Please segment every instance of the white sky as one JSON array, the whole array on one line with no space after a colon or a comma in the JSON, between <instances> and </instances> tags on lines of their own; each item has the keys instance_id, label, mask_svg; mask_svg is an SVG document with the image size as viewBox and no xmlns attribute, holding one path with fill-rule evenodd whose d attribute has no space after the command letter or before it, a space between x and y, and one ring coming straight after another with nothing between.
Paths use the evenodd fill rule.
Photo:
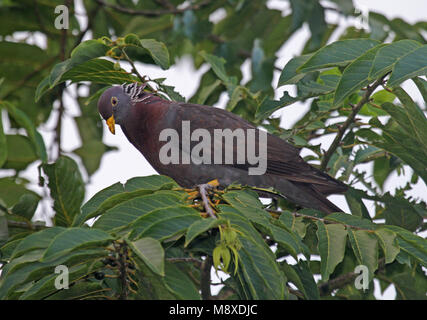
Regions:
<instances>
[{"instance_id":1,"label":"white sky","mask_svg":"<svg viewBox=\"0 0 427 320\"><path fill-rule=\"evenodd\" d=\"M108 130L104 130L104 142L109 145L118 147L118 151L109 152L103 156L100 168L91 178L86 189L86 201L97 192L119 181L124 182L132 177L156 174L153 168L144 158L127 140L121 131L119 126L116 126L116 135L112 135ZM137 63L140 74L146 74L153 78L167 77L165 83L174 86L179 93L188 99L196 90L201 76L209 67L205 65L198 70L194 69L189 58L184 57L168 70L164 71L155 66ZM390 19L400 17L411 23L427 19L427 0L408 0L404 2L397 0L354 0L355 6L361 9L366 8L383 14ZM68 152L79 147L81 143L76 126L71 118L80 115L79 109L69 96L65 98L66 114L63 121L63 131L62 135L63 149ZM275 66L282 67L293 57L299 55L309 34L307 26L295 34L278 53L278 60ZM296 103L279 111L274 115L281 115L281 123L284 128L290 128L308 109L307 103ZM51 116L46 125L40 128L47 145L51 145L52 137L51 129L55 126L57 115L55 111ZM405 184L408 179L394 174L386 181L385 191L393 190L397 185L401 186ZM418 183L411 195L427 200L427 188L420 178ZM287 1L272 0L269 5L272 8L283 9L287 14L290 10ZM52 211L49 203L45 203L37 209L40 217L50 216ZM32 180L37 176L37 163L30 166L23 175ZM348 210L343 196L331 196L330 199L343 209ZM418 92L408 80L404 85L418 101L422 101ZM339 22L343 29L346 23L343 19L339 21L334 13L328 12L327 17L328 22ZM244 75L243 83L249 79L250 71L250 65L248 60L242 68ZM322 148L326 150L334 137L328 136L321 139ZM285 86L276 91L276 99L285 90L289 90L291 94L295 94L295 89ZM394 288L389 288L381 298L389 299L395 296ZM228 98L224 94L216 106L224 107ZM43 190L35 183L30 187L42 195ZM276 70L272 84L276 87L279 75ZM75 10L82 13L83 9L79 4ZM367 201L368 209L372 211L373 205ZM376 283L376 296L381 297ZM76 161L80 162L79 157L73 157ZM5 129L9 125L5 123Z\"/></svg>"}]
</instances>

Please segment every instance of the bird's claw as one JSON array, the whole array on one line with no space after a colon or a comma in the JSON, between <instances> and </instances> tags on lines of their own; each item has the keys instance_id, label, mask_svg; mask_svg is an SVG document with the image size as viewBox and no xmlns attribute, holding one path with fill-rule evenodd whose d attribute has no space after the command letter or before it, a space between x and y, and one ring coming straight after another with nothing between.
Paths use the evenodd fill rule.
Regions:
<instances>
[{"instance_id":1,"label":"bird's claw","mask_svg":"<svg viewBox=\"0 0 427 320\"><path fill-rule=\"evenodd\" d=\"M208 194L208 190L214 188L215 185L211 182L204 184L198 185L199 192L201 197L207 214L211 217L215 219L217 218L212 208L212 203L209 198ZM217 182L219 182L216 180L212 180ZM219 185L219 184L220 183L216 184Z\"/></svg>"}]
</instances>

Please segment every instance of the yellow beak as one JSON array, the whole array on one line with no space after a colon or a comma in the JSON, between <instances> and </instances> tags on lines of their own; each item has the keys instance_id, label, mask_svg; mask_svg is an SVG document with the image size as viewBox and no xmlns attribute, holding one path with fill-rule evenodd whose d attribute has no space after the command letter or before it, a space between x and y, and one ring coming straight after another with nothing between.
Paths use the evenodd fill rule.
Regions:
<instances>
[{"instance_id":1,"label":"yellow beak","mask_svg":"<svg viewBox=\"0 0 427 320\"><path fill-rule=\"evenodd\" d=\"M115 120L113 114L111 117L106 120L106 122L111 133L114 134L115 134Z\"/></svg>"}]
</instances>

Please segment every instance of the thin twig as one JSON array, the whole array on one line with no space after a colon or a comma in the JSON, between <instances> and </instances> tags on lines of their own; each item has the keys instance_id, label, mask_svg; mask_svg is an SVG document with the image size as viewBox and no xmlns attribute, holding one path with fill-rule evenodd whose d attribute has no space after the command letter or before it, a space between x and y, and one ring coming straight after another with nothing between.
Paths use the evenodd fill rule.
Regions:
<instances>
[{"instance_id":1,"label":"thin twig","mask_svg":"<svg viewBox=\"0 0 427 320\"><path fill-rule=\"evenodd\" d=\"M340 126L337 134L334 140L329 148L325 153L320 166L320 170L325 171L328 163L333 154L340 144L343 137L346 131L350 126L353 123L354 119L364 104L368 102L372 93L373 93L376 88L382 84L384 79L387 74L377 80L370 86L369 85L367 89L361 100L352 109L351 113L343 124L344 125Z\"/></svg>"},{"instance_id":2,"label":"thin twig","mask_svg":"<svg viewBox=\"0 0 427 320\"><path fill-rule=\"evenodd\" d=\"M212 0L206 0L201 2L197 4L189 5L185 7L180 9L175 7L169 9L159 10L138 10L107 3L103 0L94 0L99 4L125 14L132 15L150 17L157 17L162 15L171 14L179 14L189 10L198 10L210 4Z\"/></svg>"},{"instance_id":3,"label":"thin twig","mask_svg":"<svg viewBox=\"0 0 427 320\"><path fill-rule=\"evenodd\" d=\"M142 83L146 83L147 81L147 80L146 76L142 76L138 71L133 61L129 57L125 51L125 49L123 48L121 48L121 51L126 60L131 66L132 70L137 76L141 81Z\"/></svg>"}]
</instances>

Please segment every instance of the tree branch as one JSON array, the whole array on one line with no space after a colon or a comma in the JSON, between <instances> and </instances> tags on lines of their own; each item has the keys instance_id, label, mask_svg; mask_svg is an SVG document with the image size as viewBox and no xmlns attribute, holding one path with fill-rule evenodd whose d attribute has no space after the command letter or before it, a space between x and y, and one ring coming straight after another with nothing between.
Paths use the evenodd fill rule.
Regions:
<instances>
[{"instance_id":1,"label":"tree branch","mask_svg":"<svg viewBox=\"0 0 427 320\"><path fill-rule=\"evenodd\" d=\"M63 95L65 88L65 83L60 84L59 97L59 103L57 123L56 122L55 131L54 142L57 146L57 153L55 159L59 158L62 152L61 144L62 118L65 111L65 108L63 100ZM63 29L62 32L60 42L60 49L59 56L61 61L65 61L66 57L67 35L67 29ZM67 0L64 4L68 7L70 7L72 3L72 0Z\"/></svg>"},{"instance_id":2,"label":"tree branch","mask_svg":"<svg viewBox=\"0 0 427 320\"><path fill-rule=\"evenodd\" d=\"M371 95L377 87L383 83L384 79L387 74L377 80L370 86L369 85L367 89L361 100L353 107L351 113L343 124L344 125L340 126L337 134L334 140L329 148L324 155L320 166L320 170L325 171L328 163L333 154L340 144L343 137L346 131L353 122L356 116L365 103L369 101Z\"/></svg>"},{"instance_id":3,"label":"tree branch","mask_svg":"<svg viewBox=\"0 0 427 320\"><path fill-rule=\"evenodd\" d=\"M358 230L362 230L371 231L371 229L367 229L347 224L335 221L330 220L326 220L323 218L318 217L299 213L295 212L291 212L292 215L296 217L301 217L317 221L320 221L326 224L339 224L345 226L346 228L350 228ZM283 211L275 210L266 208L265 210L271 213L278 214L283 214Z\"/></svg>"},{"instance_id":4,"label":"tree branch","mask_svg":"<svg viewBox=\"0 0 427 320\"><path fill-rule=\"evenodd\" d=\"M188 257L174 257L172 258L167 258L165 259L169 262L175 263L176 262L191 262L195 264L200 268L202 265L202 261L196 258Z\"/></svg>"},{"instance_id":5,"label":"tree branch","mask_svg":"<svg viewBox=\"0 0 427 320\"><path fill-rule=\"evenodd\" d=\"M326 282L322 283L318 285L319 292L321 296L325 296L329 294L334 290L337 289L341 288L353 282L359 274L353 272L349 272L349 273L344 274L337 277ZM377 273L385 268L385 258L381 258L378 262L378 268L376 272Z\"/></svg>"},{"instance_id":6,"label":"tree branch","mask_svg":"<svg viewBox=\"0 0 427 320\"><path fill-rule=\"evenodd\" d=\"M207 256L205 260L202 262L201 269L201 282L200 280L201 286L201 295L203 300L209 300L212 298L211 295L211 290L210 285L211 287L211 278L210 273L213 262L212 257L208 256Z\"/></svg>"},{"instance_id":7,"label":"tree branch","mask_svg":"<svg viewBox=\"0 0 427 320\"><path fill-rule=\"evenodd\" d=\"M210 4L212 0L206 0L201 2L197 4L189 5L185 7L180 9L175 7L172 7L168 9L160 10L140 10L132 9L124 7L117 5L107 3L103 0L94 0L99 4L105 7L110 8L122 13L130 15L150 17L157 17L162 15L171 14L179 14L189 10L198 10Z\"/></svg>"},{"instance_id":8,"label":"tree branch","mask_svg":"<svg viewBox=\"0 0 427 320\"><path fill-rule=\"evenodd\" d=\"M40 230L44 230L42 229L49 228L47 226L24 222L19 221L15 221L7 220L8 226L8 227L19 228L37 231Z\"/></svg>"}]
</instances>

